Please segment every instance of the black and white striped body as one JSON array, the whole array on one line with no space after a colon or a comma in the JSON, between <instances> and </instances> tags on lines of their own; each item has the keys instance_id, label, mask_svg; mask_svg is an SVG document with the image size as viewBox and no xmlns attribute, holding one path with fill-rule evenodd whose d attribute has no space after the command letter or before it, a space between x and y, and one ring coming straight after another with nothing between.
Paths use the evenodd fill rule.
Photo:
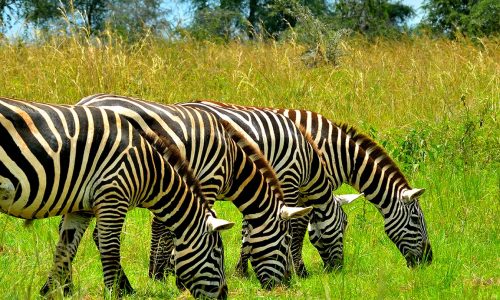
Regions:
<instances>
[{"instance_id":1,"label":"black and white striped body","mask_svg":"<svg viewBox=\"0 0 500 300\"><path fill-rule=\"evenodd\" d=\"M252 264L263 287L270 287L289 277L288 262L290 238L288 236L288 223L281 213L285 210L282 193L274 173L258 150L251 147L247 141L217 119L214 115L189 107L166 105L120 96L102 94L86 97L80 101L78 105L97 106L115 111L126 117L135 127L144 132L152 131L176 145L181 153L189 162L190 166L201 185L204 194L211 204L218 199L224 199L232 201L242 213L246 222L251 226L249 239L251 247L250 256ZM150 276L162 276L167 262L170 248L167 235L154 219L152 227L153 231L150 271Z\"/></svg>"},{"instance_id":2,"label":"black and white striped body","mask_svg":"<svg viewBox=\"0 0 500 300\"><path fill-rule=\"evenodd\" d=\"M184 163L178 158L172 157L178 164L172 165L165 160L163 152L168 150L166 145L155 143L154 147L124 118L113 112L95 108L44 104L0 98L0 211L19 218L34 219L65 215L55 255L55 266L42 292L46 292L57 285L62 285L65 291L69 291L71 284L71 262L92 216L96 216L99 233L98 241L103 269L105 286L119 293L133 291L131 286L120 265L120 235L126 212L135 207L148 208L175 236L176 248L195 248L190 253L186 253L184 258L197 262L197 270L176 270L183 283L195 297L203 296L224 298L227 294L223 265L222 241L218 232L212 232L212 217L201 194L195 192L197 184L189 173L182 174Z\"/></svg>"},{"instance_id":3,"label":"black and white striped body","mask_svg":"<svg viewBox=\"0 0 500 300\"><path fill-rule=\"evenodd\" d=\"M179 105L194 107L215 114L220 118L229 122L237 130L241 132L260 149L275 171L282 187L287 205L294 206L310 205L314 207L311 215L313 219L323 214L322 219L328 219L328 225L325 234L329 240L323 240L324 243L329 245L328 252L330 265L340 269L343 262L343 235L347 222L345 214L332 193L333 187L327 175L321 154L305 133L290 120L278 114L269 111L249 109L241 106L227 106L221 103L204 101L196 103L184 103ZM292 251L295 269L298 275L302 277L307 275L301 254L304 237L309 217L292 220ZM244 248L238 266L241 272L245 273L247 265Z\"/></svg>"},{"instance_id":4,"label":"black and white striped body","mask_svg":"<svg viewBox=\"0 0 500 300\"><path fill-rule=\"evenodd\" d=\"M292 120L299 126L303 126L310 135L321 151L326 162L328 173L335 188L339 187L342 183L346 183L363 193L370 202L375 205L385 219L385 230L390 239L394 242L407 261L408 266L413 266L422 262L430 263L432 259L432 252L422 211L418 202L418 197L425 191L421 189L412 189L402 173L394 162L380 146L367 136L359 133L353 128L349 126L336 124L316 112L301 110L269 109L285 116ZM312 239L317 239L317 234L313 231L309 233Z\"/></svg>"}]
</instances>

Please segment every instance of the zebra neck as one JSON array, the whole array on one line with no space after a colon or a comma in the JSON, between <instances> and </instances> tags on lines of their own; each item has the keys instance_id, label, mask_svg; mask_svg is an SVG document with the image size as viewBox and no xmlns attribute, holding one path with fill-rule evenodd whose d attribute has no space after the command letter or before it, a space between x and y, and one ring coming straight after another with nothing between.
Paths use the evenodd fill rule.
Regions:
<instances>
[{"instance_id":1,"label":"zebra neck","mask_svg":"<svg viewBox=\"0 0 500 300\"><path fill-rule=\"evenodd\" d=\"M271 212L273 207L278 201L275 199L281 191L277 185L275 192L273 189L273 184L266 180L271 176L266 176L267 173L259 169L259 165L250 159L242 150L236 152L236 157L234 166L238 166L232 171L231 182L224 194L224 198L230 200L240 211L244 215L254 214L263 210L262 207L267 207ZM268 179L272 182L273 179Z\"/></svg>"},{"instance_id":2,"label":"zebra neck","mask_svg":"<svg viewBox=\"0 0 500 300\"><path fill-rule=\"evenodd\" d=\"M349 145L349 151L353 158L353 167L348 178L348 183L360 192L364 193L366 199L375 205L383 215L386 215L387 209L394 205L395 199L399 199L402 191L409 188L408 183L404 176L399 169L386 153L380 147L373 144L368 144L371 146L365 147L363 142L355 141Z\"/></svg>"}]
</instances>

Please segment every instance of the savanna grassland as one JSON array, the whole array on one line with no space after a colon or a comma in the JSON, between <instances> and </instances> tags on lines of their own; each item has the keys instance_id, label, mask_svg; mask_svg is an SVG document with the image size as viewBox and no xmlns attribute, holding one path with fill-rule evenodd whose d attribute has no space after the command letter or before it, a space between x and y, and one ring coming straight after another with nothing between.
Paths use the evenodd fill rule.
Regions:
<instances>
[{"instance_id":1,"label":"savanna grassland","mask_svg":"<svg viewBox=\"0 0 500 300\"><path fill-rule=\"evenodd\" d=\"M71 104L88 95L101 92L129 95L166 103L172 103L202 98L249 105L301 108L317 111L334 120L354 125L383 145L402 169L413 186L427 189L421 200L434 253L434 263L424 268L408 269L402 256L383 231L383 219L373 205L362 199L345 207L349 222L345 244L345 266L342 271L329 274L322 273L322 261L308 241L304 250L305 261L311 276L306 279L294 278L290 287L279 287L272 291L261 290L254 274L248 279L239 278L234 271L239 252L241 216L232 203L217 203L216 208L221 217L236 221L237 226L223 234L230 299L498 299L500 292L500 130L498 116L500 100L500 44L498 40L466 41L436 40L421 38L369 43L360 39L345 40L342 46L343 55L338 66L324 65L312 68L301 61L302 46L291 43L227 44L147 41L131 46L114 39L103 41L72 38L29 44L0 42L0 96L47 102ZM26 229L22 220L0 214L0 299L36 299L49 271L57 239L58 218L38 221ZM136 209L130 213L123 233L122 256L123 265L137 293L126 299L189 298L189 293L177 291L173 277L163 284L147 278L150 229L150 217L148 211ZM83 240L74 263L75 299L100 299L103 295L102 272L98 253L91 238L92 225ZM342 187L340 192L352 192L348 187Z\"/></svg>"}]
</instances>

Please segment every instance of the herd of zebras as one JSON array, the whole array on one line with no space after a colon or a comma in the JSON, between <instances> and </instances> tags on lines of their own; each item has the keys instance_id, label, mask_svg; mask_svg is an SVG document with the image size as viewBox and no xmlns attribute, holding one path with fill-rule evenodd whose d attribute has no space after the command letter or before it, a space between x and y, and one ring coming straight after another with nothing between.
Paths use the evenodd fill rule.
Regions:
<instances>
[{"instance_id":1,"label":"herd of zebras","mask_svg":"<svg viewBox=\"0 0 500 300\"><path fill-rule=\"evenodd\" d=\"M383 149L371 139L347 125L334 123L319 114L310 111L249 107L202 101L167 105L121 96L99 94L84 98L74 106L47 104L0 98L0 211L9 215L30 220L62 215L53 268L40 293L45 294L62 289L65 295L72 292L72 263L80 241L93 217L97 218L93 236L101 256L105 287L117 296L134 291L120 264L120 236L127 211L135 207L148 208L153 215L149 276L155 278L175 274L179 288L187 288L195 298L228 298L224 270L224 254L220 231L231 228L233 223L217 218L212 208L215 200L230 200L243 214L241 257L237 265L239 273L247 274L248 259L262 286L267 289L288 280L293 272L303 277L308 275L301 256L302 245L306 231L328 270L341 268L343 263L343 234L348 221L341 206L360 195L334 195L333 191L344 183L351 185L379 210L385 221L385 231L401 252L410 267L432 261L432 252L418 198L425 190L411 188L401 171Z\"/></svg>"}]
</instances>

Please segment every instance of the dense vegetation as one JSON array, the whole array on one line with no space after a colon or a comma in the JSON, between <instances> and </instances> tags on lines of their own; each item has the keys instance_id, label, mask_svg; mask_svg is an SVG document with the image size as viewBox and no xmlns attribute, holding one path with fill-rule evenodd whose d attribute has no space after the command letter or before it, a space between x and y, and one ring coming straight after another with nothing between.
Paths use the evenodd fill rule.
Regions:
<instances>
[{"instance_id":1,"label":"dense vegetation","mask_svg":"<svg viewBox=\"0 0 500 300\"><path fill-rule=\"evenodd\" d=\"M499 36L500 30L500 3L495 0L424 0L421 8L423 13L421 23L408 27L408 21L415 16L417 7L412 7L395 0L263 0L183 0L172 1L156 0L124 1L108 0L0 0L0 32L5 32L18 20L31 26L27 28L51 32L65 27L60 17L64 15L68 16L75 25L86 27L89 34L98 36L110 30L132 42L147 34L165 38L193 37L199 39L221 40L226 41L237 39L282 39L290 31L302 27L304 13L326 25L332 30L349 30L370 37L382 36L395 38L403 34L429 32L454 38L464 35L469 37ZM181 11L181 20L172 17Z\"/></svg>"},{"instance_id":2,"label":"dense vegetation","mask_svg":"<svg viewBox=\"0 0 500 300\"><path fill-rule=\"evenodd\" d=\"M498 106L500 102L500 46L497 40L480 39L480 45L465 39L451 41L425 38L404 38L400 41L347 39L339 43L341 53L337 66L326 64L312 68L303 62L304 46L293 42L239 43L218 44L192 41L167 42L163 40L145 39L131 45L111 36L95 39L75 34L70 37L59 37L31 44L1 42L0 47L0 95L54 103L74 103L82 97L93 93L108 92L136 96L167 103L203 98L249 105L304 108L320 112L332 119L353 124L383 145L404 171L413 186L427 189L421 200L435 256L431 266L413 270L407 269L403 258L383 232L383 220L373 206L363 199L346 207L349 223L345 245L345 268L337 273L323 274L319 256L308 243L305 249L305 260L312 276L304 280L295 278L289 288L281 287L269 292L260 289L257 278L244 279L237 277L234 270L239 249L239 227L224 234L227 273L231 299L266 298L436 298L443 299L457 297L485 299L498 297L500 286L498 250L500 246L500 231L498 226L500 185L500 130L498 120ZM35 299L48 273L57 237L58 217L41 221L26 229L22 221L2 214L0 220L0 292L5 299ZM123 235L123 260L125 269L138 293L129 299L189 297L187 292L179 292L172 277L164 284L147 279L150 216L147 211L136 209L130 213ZM100 299L102 295L102 272L97 252L87 231L74 264L76 299ZM217 209L224 218L238 221L242 218L231 203L217 203ZM340 192L349 192L349 188L343 187Z\"/></svg>"}]
</instances>

